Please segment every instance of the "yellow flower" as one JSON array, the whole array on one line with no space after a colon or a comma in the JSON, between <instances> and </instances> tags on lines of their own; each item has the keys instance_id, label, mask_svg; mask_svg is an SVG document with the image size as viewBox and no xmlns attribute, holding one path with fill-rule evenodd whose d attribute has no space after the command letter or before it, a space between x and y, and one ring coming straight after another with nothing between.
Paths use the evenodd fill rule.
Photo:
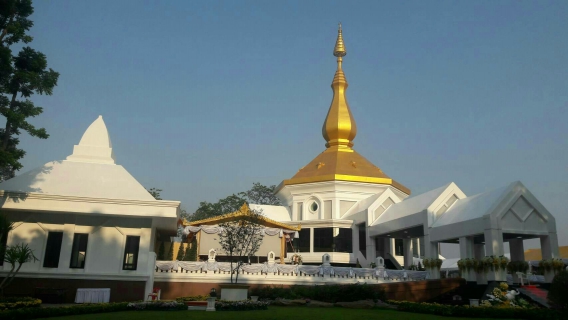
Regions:
<instances>
[{"instance_id":1,"label":"yellow flower","mask_svg":"<svg viewBox=\"0 0 568 320\"><path fill-rule=\"evenodd\" d=\"M500 285L499 285L502 290L507 290L508 288L508 284L505 282L501 282Z\"/></svg>"}]
</instances>

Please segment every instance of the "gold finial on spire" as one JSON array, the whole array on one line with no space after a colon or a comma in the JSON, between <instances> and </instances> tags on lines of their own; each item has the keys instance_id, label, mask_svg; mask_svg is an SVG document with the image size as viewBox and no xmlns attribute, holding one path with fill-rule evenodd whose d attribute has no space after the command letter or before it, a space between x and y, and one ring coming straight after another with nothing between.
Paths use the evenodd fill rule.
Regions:
<instances>
[{"instance_id":1,"label":"gold finial on spire","mask_svg":"<svg viewBox=\"0 0 568 320\"><path fill-rule=\"evenodd\" d=\"M338 35L333 53L337 58L337 69L331 86L334 94L333 99L326 118L323 125L322 132L324 138L327 142L325 147L330 148L336 148L340 151L352 152L353 140L356 136L357 130L355 121L351 113L345 94L348 84L342 69L342 62L343 58L346 54L342 33L341 23L339 23Z\"/></svg>"},{"instance_id":2,"label":"gold finial on spire","mask_svg":"<svg viewBox=\"0 0 568 320\"><path fill-rule=\"evenodd\" d=\"M342 34L342 30L341 23L339 23L338 34L334 50L334 56L339 57L344 57L346 54L346 52L343 40Z\"/></svg>"}]
</instances>

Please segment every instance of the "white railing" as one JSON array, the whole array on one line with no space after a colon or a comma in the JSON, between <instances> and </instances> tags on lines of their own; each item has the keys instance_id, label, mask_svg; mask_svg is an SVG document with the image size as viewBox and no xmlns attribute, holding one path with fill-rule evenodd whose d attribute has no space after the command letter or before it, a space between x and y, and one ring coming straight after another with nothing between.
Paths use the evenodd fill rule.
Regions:
<instances>
[{"instance_id":1,"label":"white railing","mask_svg":"<svg viewBox=\"0 0 568 320\"><path fill-rule=\"evenodd\" d=\"M349 279L354 280L359 279L374 280L382 282L387 282L396 280L401 281L425 280L427 277L427 271L392 270L381 268L362 268L340 267L317 265L292 265L273 263L264 263L262 264L246 264L234 271L242 277L252 276L253 279L259 276L274 278L285 277L287 281L292 281L292 278L296 278L300 281L306 277L322 278L330 280ZM231 273L231 268L230 263L222 262L198 262L176 261L157 261L155 270L157 278L170 279L173 281L181 279L187 280L193 278L198 278L202 279L209 278L230 277Z\"/></svg>"}]
</instances>

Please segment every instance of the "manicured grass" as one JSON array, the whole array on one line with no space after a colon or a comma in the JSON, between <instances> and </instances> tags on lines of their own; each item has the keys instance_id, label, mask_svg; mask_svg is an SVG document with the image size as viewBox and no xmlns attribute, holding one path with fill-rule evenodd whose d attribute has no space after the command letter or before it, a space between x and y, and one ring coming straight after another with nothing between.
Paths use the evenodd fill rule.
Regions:
<instances>
[{"instance_id":1,"label":"manicured grass","mask_svg":"<svg viewBox=\"0 0 568 320\"><path fill-rule=\"evenodd\" d=\"M48 319L54 319L68 320L72 319L83 320L93 320L97 319L112 320L155 320L159 319L174 320L180 319L197 320L205 319L226 320L244 319L249 320L279 320L302 319L325 320L341 320L354 319L359 320L370 319L393 320L414 320L418 319L429 320L441 319L448 320L456 319L463 320L472 319L470 318L440 317L440 316L410 313L381 309L362 309L328 308L288 307L279 307L271 306L268 310L258 311L230 311L216 312L194 311L134 311L72 316L52 318ZM484 320L478 318L475 320Z\"/></svg>"}]
</instances>

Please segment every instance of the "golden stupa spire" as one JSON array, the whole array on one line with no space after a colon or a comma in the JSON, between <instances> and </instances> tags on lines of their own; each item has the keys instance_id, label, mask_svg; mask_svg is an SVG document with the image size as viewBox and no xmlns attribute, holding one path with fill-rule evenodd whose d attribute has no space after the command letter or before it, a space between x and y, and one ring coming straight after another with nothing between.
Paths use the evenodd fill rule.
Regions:
<instances>
[{"instance_id":1,"label":"golden stupa spire","mask_svg":"<svg viewBox=\"0 0 568 320\"><path fill-rule=\"evenodd\" d=\"M356 136L357 130L356 124L349 107L345 94L348 85L342 67L342 61L346 53L342 35L341 23L339 24L338 35L333 53L337 58L337 69L331 86L334 94L333 99L326 118L323 125L322 132L324 138L327 142L325 147L330 148L335 148L340 151L352 152L353 140Z\"/></svg>"}]
</instances>

